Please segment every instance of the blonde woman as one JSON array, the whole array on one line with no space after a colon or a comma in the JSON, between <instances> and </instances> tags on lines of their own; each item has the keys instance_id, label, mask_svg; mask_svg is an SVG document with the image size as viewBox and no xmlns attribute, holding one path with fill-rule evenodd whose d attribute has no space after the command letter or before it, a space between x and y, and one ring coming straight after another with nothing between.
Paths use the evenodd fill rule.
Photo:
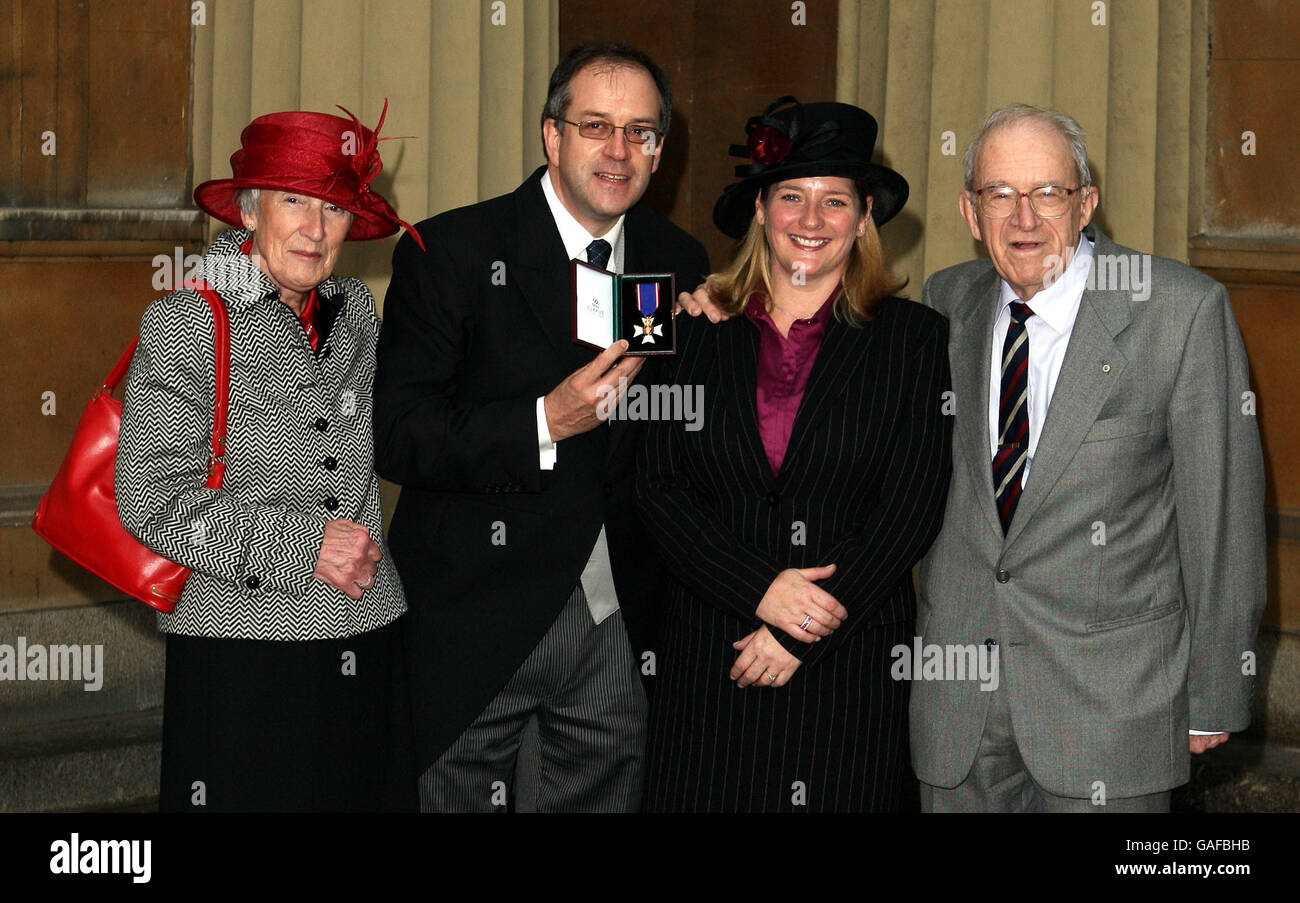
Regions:
<instances>
[{"instance_id":1,"label":"blonde woman","mask_svg":"<svg viewBox=\"0 0 1300 903\"><path fill-rule=\"evenodd\" d=\"M911 642L915 602L911 570L938 533L950 475L951 427L941 405L949 384L946 319L896 295L901 285L887 274L876 229L902 209L908 189L901 175L869 161L877 130L873 117L855 106L781 99L748 123L747 163L715 206L714 223L741 244L731 265L708 281L713 302L731 317L719 325L681 317L673 382L704 387L703 428L672 421L653 422L639 464L638 500L670 576L662 610L650 715L646 807L653 811L853 811L897 809L904 766L908 685L891 677L891 649Z\"/></svg>"}]
</instances>

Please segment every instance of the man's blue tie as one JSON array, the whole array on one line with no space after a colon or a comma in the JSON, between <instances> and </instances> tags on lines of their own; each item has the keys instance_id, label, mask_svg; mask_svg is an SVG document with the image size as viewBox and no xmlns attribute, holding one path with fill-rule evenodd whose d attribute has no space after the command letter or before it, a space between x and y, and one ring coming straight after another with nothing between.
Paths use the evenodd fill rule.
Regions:
<instances>
[{"instance_id":1,"label":"man's blue tie","mask_svg":"<svg viewBox=\"0 0 1300 903\"><path fill-rule=\"evenodd\" d=\"M610 258L612 250L610 243L602 239L595 239L586 247L587 262L602 269L606 268Z\"/></svg>"},{"instance_id":2,"label":"man's blue tie","mask_svg":"<svg viewBox=\"0 0 1300 903\"><path fill-rule=\"evenodd\" d=\"M1016 509L1021 492L1021 484L1029 446L1029 423L1027 405L1029 346L1025 322L1034 312L1024 303L1017 301L1010 305L1011 319L1004 344L1001 371L1001 391L999 409L999 434L998 447L992 463L995 499L1004 533L1008 530Z\"/></svg>"}]
</instances>

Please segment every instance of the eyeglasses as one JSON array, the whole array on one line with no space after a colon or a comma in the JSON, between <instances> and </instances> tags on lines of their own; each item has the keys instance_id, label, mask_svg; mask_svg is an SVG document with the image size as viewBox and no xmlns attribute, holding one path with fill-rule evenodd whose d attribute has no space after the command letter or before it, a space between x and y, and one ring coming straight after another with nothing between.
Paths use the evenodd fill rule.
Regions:
<instances>
[{"instance_id":1,"label":"eyeglasses","mask_svg":"<svg viewBox=\"0 0 1300 903\"><path fill-rule=\"evenodd\" d=\"M659 133L657 129L647 126L634 124L623 126L616 126L611 123L601 120L587 120L574 122L557 117L552 117L557 121L577 126L580 135L593 140L608 140L617 128L624 131L626 139L631 144L642 145L648 142L657 143Z\"/></svg>"},{"instance_id":2,"label":"eyeglasses","mask_svg":"<svg viewBox=\"0 0 1300 903\"><path fill-rule=\"evenodd\" d=\"M1044 185L1027 192L1021 192L1009 186L996 186L974 190L980 212L988 218L1006 218L1016 210L1022 197L1028 197L1032 211L1041 218L1055 218L1066 214L1073 195L1085 186L1070 189L1055 185Z\"/></svg>"}]
</instances>

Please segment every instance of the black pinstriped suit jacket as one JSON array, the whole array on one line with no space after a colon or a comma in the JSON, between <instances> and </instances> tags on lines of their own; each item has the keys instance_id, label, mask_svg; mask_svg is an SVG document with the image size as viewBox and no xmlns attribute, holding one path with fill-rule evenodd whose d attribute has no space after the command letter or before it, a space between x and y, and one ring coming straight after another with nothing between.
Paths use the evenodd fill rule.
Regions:
<instances>
[{"instance_id":1,"label":"black pinstriped suit jacket","mask_svg":"<svg viewBox=\"0 0 1300 903\"><path fill-rule=\"evenodd\" d=\"M652 422L639 462L638 497L644 518L658 541L671 577L661 618L661 673L655 686L656 702L676 709L651 723L650 754L686 761L650 763L652 800L675 799L682 808L777 808L792 780L803 780L825 809L871 808L871 781L895 780L903 766L893 742L901 744L902 711L890 686L881 688L890 664L870 628L911 623L915 601L911 570L939 531L951 470L952 418L943 412L949 384L946 319L910 300L888 299L878 317L857 329L833 318L829 323L801 403L780 474L773 475L760 438L756 410L757 326L742 315L716 326L679 317L679 352L672 380L685 386L704 385L703 429L691 432L683 422ZM847 608L850 616L836 632L817 644L804 644L775 627L771 633L804 663L786 687L736 690L727 677L736 655L729 644L759 626L755 607L781 569L834 563L838 570L820 584ZM891 733L887 761L857 767L871 758L855 734L872 722ZM771 746L753 759L762 772L747 784L735 746ZM882 723L872 706L889 706Z\"/></svg>"}]
</instances>

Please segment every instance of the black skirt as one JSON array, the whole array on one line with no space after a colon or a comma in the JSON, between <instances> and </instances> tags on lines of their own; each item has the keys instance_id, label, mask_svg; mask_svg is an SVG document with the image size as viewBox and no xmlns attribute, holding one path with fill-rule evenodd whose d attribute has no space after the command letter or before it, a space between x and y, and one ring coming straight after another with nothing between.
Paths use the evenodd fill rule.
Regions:
<instances>
[{"instance_id":1,"label":"black skirt","mask_svg":"<svg viewBox=\"0 0 1300 903\"><path fill-rule=\"evenodd\" d=\"M323 812L416 811L418 804L404 644L405 616L384 627L349 638L308 641L270 641L167 635L160 812Z\"/></svg>"}]
</instances>

